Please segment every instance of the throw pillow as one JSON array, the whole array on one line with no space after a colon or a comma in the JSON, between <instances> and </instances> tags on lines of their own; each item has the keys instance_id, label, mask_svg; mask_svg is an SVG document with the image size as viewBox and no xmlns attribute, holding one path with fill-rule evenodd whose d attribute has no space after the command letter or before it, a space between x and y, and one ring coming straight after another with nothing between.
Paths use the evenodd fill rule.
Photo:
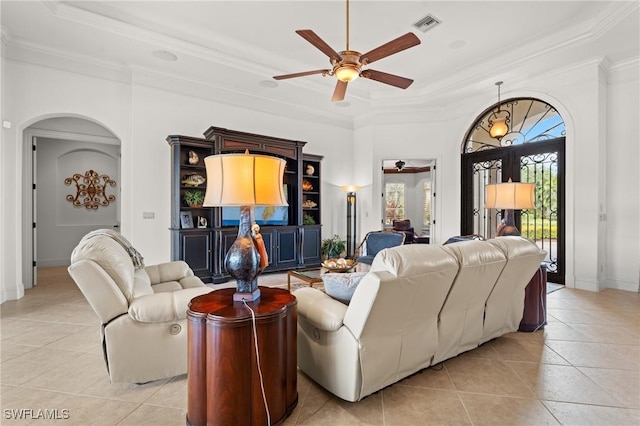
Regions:
<instances>
[{"instance_id":1,"label":"throw pillow","mask_svg":"<svg viewBox=\"0 0 640 426\"><path fill-rule=\"evenodd\" d=\"M322 277L326 293L333 298L345 304L349 304L355 290L361 280L367 272L355 272L351 273L325 273Z\"/></svg>"}]
</instances>

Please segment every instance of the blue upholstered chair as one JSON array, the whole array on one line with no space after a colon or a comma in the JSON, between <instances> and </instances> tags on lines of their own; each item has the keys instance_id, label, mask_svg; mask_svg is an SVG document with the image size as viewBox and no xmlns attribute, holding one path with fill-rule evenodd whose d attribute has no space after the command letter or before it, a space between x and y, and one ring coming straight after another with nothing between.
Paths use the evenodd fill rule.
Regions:
<instances>
[{"instance_id":1,"label":"blue upholstered chair","mask_svg":"<svg viewBox=\"0 0 640 426\"><path fill-rule=\"evenodd\" d=\"M364 246L365 249L364 254L356 258L356 262L371 265L373 260L377 253L386 248L388 248L402 245L405 240L405 234L401 232L373 231L367 234L364 239L359 248L360 249Z\"/></svg>"}]
</instances>

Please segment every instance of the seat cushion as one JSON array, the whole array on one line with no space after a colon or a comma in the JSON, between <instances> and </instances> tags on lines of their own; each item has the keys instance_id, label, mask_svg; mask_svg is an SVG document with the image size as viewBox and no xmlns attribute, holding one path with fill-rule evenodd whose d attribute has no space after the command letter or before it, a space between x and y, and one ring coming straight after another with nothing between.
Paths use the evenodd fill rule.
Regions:
<instances>
[{"instance_id":1,"label":"seat cushion","mask_svg":"<svg viewBox=\"0 0 640 426\"><path fill-rule=\"evenodd\" d=\"M322 277L326 293L333 298L345 304L349 304L354 292L362 278L366 275L366 272L354 272L352 273L325 273Z\"/></svg>"}]
</instances>

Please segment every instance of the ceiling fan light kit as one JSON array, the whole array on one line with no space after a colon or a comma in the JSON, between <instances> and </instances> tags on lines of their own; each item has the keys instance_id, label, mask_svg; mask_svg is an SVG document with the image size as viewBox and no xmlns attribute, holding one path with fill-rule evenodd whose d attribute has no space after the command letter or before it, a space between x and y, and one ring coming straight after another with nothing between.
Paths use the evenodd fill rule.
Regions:
<instances>
[{"instance_id":1,"label":"ceiling fan light kit","mask_svg":"<svg viewBox=\"0 0 640 426\"><path fill-rule=\"evenodd\" d=\"M310 29L299 30L295 32L329 57L332 68L315 70L276 76L272 78L279 80L319 74L324 75L334 76L338 79L331 101L335 102L344 100L347 84L360 77L365 78L404 89L412 84L413 80L407 78L370 69L362 69L368 64L420 44L419 38L414 34L410 32L399 37L364 54L349 49L349 0L345 3L347 8L346 19L346 50L338 53Z\"/></svg>"}]
</instances>

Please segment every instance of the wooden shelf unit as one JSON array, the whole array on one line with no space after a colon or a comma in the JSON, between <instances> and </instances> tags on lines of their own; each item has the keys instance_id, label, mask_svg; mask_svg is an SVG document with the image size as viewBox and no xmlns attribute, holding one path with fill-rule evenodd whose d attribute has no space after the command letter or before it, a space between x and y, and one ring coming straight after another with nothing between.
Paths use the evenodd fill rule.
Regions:
<instances>
[{"instance_id":1,"label":"wooden shelf unit","mask_svg":"<svg viewBox=\"0 0 640 426\"><path fill-rule=\"evenodd\" d=\"M265 271L278 271L319 266L321 262L320 248L321 244L321 181L320 176L322 156L303 153L305 142L260 135L210 126L204 134L205 138L176 135L167 136L167 141L171 148L172 180L171 211L171 255L173 260L184 260L205 283L219 283L228 281L230 277L224 267L224 259L229 248L236 239L238 226L223 226L222 208L188 207L184 201L185 192L191 190L205 190L206 182L197 187L193 188L182 183L186 176L197 174L207 178L203 160L208 155L246 152L276 156L287 161L283 181L286 187L289 206L287 211L288 223L279 225L261 225L261 231L269 257L270 263ZM181 228L181 215L190 211L195 228ZM193 152L200 158L197 164L189 164L189 152ZM305 192L302 187L305 180L311 182L313 189ZM206 219L206 227L197 228L200 216ZM311 200L316 206L307 208L302 205L307 200ZM304 174L309 164L314 168L314 174ZM305 224L305 214L313 218L313 224Z\"/></svg>"}]
</instances>

